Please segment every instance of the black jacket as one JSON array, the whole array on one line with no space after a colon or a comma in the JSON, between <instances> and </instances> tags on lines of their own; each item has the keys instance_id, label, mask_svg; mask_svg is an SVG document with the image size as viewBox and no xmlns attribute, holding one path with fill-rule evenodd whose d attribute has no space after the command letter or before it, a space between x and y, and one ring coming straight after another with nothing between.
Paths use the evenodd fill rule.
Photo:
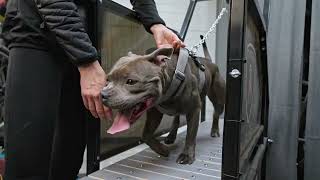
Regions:
<instances>
[{"instance_id":1,"label":"black jacket","mask_svg":"<svg viewBox=\"0 0 320 180\"><path fill-rule=\"evenodd\" d=\"M53 45L64 52L74 64L79 65L86 64L97 59L97 50L93 47L77 9L76 3L81 2L70 0L38 0L39 6L37 10L33 0L9 0L7 6L6 18L4 23L2 36L9 48L16 47L25 47L48 50L53 48ZM147 30L154 24L164 24L164 21L160 18L156 9L155 2L152 0L130 0L138 16ZM43 25L43 19L45 22L45 28Z\"/></svg>"}]
</instances>

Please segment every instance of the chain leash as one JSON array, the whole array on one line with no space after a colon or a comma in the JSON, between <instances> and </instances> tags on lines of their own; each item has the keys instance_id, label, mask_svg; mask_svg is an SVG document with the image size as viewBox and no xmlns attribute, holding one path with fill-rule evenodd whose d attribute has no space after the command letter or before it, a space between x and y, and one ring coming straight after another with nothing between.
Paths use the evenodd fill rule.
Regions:
<instances>
[{"instance_id":1,"label":"chain leash","mask_svg":"<svg viewBox=\"0 0 320 180\"><path fill-rule=\"evenodd\" d=\"M195 45L191 48L192 49L186 48L189 52L189 53L191 56L195 56L197 53L200 47L208 38L211 33L215 34L216 32L216 26L219 22L224 14L227 13L227 9L225 8L223 8L217 18L212 25L208 31L204 36L199 42L199 43Z\"/></svg>"}]
</instances>

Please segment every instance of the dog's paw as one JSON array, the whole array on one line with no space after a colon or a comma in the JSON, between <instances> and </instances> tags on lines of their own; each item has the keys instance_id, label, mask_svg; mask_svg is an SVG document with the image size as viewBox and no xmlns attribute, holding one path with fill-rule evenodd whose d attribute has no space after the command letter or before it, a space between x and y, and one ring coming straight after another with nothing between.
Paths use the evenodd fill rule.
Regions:
<instances>
[{"instance_id":1,"label":"dog's paw","mask_svg":"<svg viewBox=\"0 0 320 180\"><path fill-rule=\"evenodd\" d=\"M165 138L164 143L170 145L168 144L173 144L175 142L176 138L177 137L170 136L170 134Z\"/></svg>"},{"instance_id":2,"label":"dog's paw","mask_svg":"<svg viewBox=\"0 0 320 180\"><path fill-rule=\"evenodd\" d=\"M161 146L150 148L158 154L164 157L168 157L170 153L169 148L166 146L165 145L161 145Z\"/></svg>"},{"instance_id":3,"label":"dog's paw","mask_svg":"<svg viewBox=\"0 0 320 180\"><path fill-rule=\"evenodd\" d=\"M185 154L181 153L183 154L180 154L176 161L177 163L182 164L191 164L195 161L195 157L193 156L192 156Z\"/></svg>"},{"instance_id":4,"label":"dog's paw","mask_svg":"<svg viewBox=\"0 0 320 180\"><path fill-rule=\"evenodd\" d=\"M210 135L212 136L210 137L220 137L220 135L219 130L212 130Z\"/></svg>"}]
</instances>

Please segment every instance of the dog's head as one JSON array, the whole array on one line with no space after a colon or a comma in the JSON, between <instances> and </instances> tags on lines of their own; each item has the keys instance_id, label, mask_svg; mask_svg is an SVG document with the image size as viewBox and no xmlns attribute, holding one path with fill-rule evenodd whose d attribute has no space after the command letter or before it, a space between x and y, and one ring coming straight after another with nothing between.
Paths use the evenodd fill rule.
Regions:
<instances>
[{"instance_id":1,"label":"dog's head","mask_svg":"<svg viewBox=\"0 0 320 180\"><path fill-rule=\"evenodd\" d=\"M160 97L162 93L163 86L163 82L162 76L165 65L165 61L170 58L173 52L173 48L162 48L156 50L150 54L146 55L137 55L129 52L127 56L120 58L115 64L107 76L107 86L103 88L102 93L103 104L113 109L117 109L118 111L112 126L108 131L109 133L113 134L127 129L146 111L153 106Z\"/></svg>"}]
</instances>

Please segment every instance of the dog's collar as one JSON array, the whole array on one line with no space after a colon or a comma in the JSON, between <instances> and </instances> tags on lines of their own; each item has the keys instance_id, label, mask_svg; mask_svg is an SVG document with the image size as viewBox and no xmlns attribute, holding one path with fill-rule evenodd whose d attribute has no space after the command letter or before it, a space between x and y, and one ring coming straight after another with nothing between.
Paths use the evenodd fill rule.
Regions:
<instances>
[{"instance_id":1,"label":"dog's collar","mask_svg":"<svg viewBox=\"0 0 320 180\"><path fill-rule=\"evenodd\" d=\"M161 99L162 103L163 102L167 100L174 95L175 95L183 81L185 80L185 72L186 66L188 62L189 53L187 49L183 48L180 48L179 55L173 77L170 85L166 92Z\"/></svg>"}]
</instances>

